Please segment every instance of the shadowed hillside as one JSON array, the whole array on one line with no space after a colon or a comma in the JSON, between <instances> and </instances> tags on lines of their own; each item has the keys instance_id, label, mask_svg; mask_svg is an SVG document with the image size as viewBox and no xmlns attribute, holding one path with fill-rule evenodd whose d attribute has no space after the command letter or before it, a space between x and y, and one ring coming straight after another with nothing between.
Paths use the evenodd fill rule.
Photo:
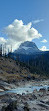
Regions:
<instances>
[{"instance_id":1,"label":"shadowed hillside","mask_svg":"<svg viewBox=\"0 0 49 111\"><path fill-rule=\"evenodd\" d=\"M9 82L15 82L21 80L28 79L28 80L32 78L33 80L34 78L36 75L35 76L32 72L31 74L28 68L27 68L25 64L21 63L20 63L17 61L13 60L10 58L0 57L0 80L3 80ZM38 76L37 77L38 79Z\"/></svg>"}]
</instances>

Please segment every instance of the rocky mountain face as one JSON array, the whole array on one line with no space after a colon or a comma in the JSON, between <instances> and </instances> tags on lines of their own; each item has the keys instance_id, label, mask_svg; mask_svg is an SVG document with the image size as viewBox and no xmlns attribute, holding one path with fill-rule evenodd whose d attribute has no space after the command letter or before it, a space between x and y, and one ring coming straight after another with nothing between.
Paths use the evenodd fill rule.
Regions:
<instances>
[{"instance_id":1,"label":"rocky mountain face","mask_svg":"<svg viewBox=\"0 0 49 111\"><path fill-rule=\"evenodd\" d=\"M29 55L35 53L40 52L40 51L34 42L33 42L25 41L27 42L22 43L17 50L16 49L14 53L21 54L25 54Z\"/></svg>"}]
</instances>

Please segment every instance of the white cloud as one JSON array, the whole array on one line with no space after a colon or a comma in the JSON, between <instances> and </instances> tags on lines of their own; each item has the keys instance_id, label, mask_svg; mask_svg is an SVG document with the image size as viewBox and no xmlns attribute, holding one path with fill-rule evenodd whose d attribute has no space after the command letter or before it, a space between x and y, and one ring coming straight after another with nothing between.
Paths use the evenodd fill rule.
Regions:
<instances>
[{"instance_id":1,"label":"white cloud","mask_svg":"<svg viewBox=\"0 0 49 111\"><path fill-rule=\"evenodd\" d=\"M36 23L42 22L45 20L43 19L38 19L31 22L34 24L38 24Z\"/></svg>"},{"instance_id":2,"label":"white cloud","mask_svg":"<svg viewBox=\"0 0 49 111\"><path fill-rule=\"evenodd\" d=\"M40 32L39 34L37 30L32 27L31 28L32 24L31 22L26 25L24 25L22 20L16 20L18 19L14 20L14 22L6 27L4 30L6 35L10 38L16 40L16 42L23 42L29 40L27 41L31 41L33 39L38 38L43 36L40 34Z\"/></svg>"},{"instance_id":3,"label":"white cloud","mask_svg":"<svg viewBox=\"0 0 49 111\"><path fill-rule=\"evenodd\" d=\"M31 22L26 25L25 26L22 20L19 20L15 19L13 23L8 25L9 26L5 27L3 31L7 36L8 37L7 44L10 45L12 44L14 50L15 49L21 44L19 43L21 43L25 41L32 41L33 39L42 37L42 36L36 29L32 27L32 23Z\"/></svg>"},{"instance_id":4,"label":"white cloud","mask_svg":"<svg viewBox=\"0 0 49 111\"><path fill-rule=\"evenodd\" d=\"M0 37L0 44L2 44L6 43L6 39L3 38L5 37Z\"/></svg>"},{"instance_id":5,"label":"white cloud","mask_svg":"<svg viewBox=\"0 0 49 111\"><path fill-rule=\"evenodd\" d=\"M48 40L44 39L40 42L47 43L47 41Z\"/></svg>"},{"instance_id":6,"label":"white cloud","mask_svg":"<svg viewBox=\"0 0 49 111\"><path fill-rule=\"evenodd\" d=\"M5 42L6 44L6 49L8 52L8 47L11 51L11 47L12 45L12 49L15 50L15 48L18 48L21 43L20 42L18 43L19 42L15 43L17 42L12 39L5 39L4 37L0 37L0 45L3 44L1 45L5 47Z\"/></svg>"},{"instance_id":7,"label":"white cloud","mask_svg":"<svg viewBox=\"0 0 49 111\"><path fill-rule=\"evenodd\" d=\"M43 46L39 49L43 51L48 51L49 49L48 50L46 46Z\"/></svg>"}]
</instances>

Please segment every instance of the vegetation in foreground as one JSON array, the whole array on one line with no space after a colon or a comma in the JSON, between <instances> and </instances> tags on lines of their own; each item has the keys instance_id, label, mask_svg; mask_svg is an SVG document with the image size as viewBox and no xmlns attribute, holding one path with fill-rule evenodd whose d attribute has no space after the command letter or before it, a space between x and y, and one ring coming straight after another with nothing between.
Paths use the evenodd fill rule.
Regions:
<instances>
[{"instance_id":1,"label":"vegetation in foreground","mask_svg":"<svg viewBox=\"0 0 49 111\"><path fill-rule=\"evenodd\" d=\"M34 80L43 78L42 79L46 78L45 79L47 78L47 76L38 74L35 72L33 74L33 71L31 71L30 66L29 66L25 63L17 61L14 60L8 57L9 58L5 57L0 57L0 80L3 80L9 82L15 82L21 80L29 80L33 79ZM33 70L33 67L32 68Z\"/></svg>"}]
</instances>

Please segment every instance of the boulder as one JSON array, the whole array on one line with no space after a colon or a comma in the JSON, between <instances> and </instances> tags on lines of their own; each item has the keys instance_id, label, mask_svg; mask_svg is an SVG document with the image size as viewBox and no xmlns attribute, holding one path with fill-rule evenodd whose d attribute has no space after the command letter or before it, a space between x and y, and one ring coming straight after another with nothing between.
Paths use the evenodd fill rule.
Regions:
<instances>
[{"instance_id":1,"label":"boulder","mask_svg":"<svg viewBox=\"0 0 49 111\"><path fill-rule=\"evenodd\" d=\"M44 88L42 88L38 91L41 92L46 93L46 89Z\"/></svg>"},{"instance_id":2,"label":"boulder","mask_svg":"<svg viewBox=\"0 0 49 111\"><path fill-rule=\"evenodd\" d=\"M48 90L49 92L49 87L47 88Z\"/></svg>"},{"instance_id":3,"label":"boulder","mask_svg":"<svg viewBox=\"0 0 49 111\"><path fill-rule=\"evenodd\" d=\"M8 106L4 108L5 107L2 107L2 111L12 111L15 109L17 110L17 101L12 101ZM3 110L3 109L4 109L5 110Z\"/></svg>"}]
</instances>

